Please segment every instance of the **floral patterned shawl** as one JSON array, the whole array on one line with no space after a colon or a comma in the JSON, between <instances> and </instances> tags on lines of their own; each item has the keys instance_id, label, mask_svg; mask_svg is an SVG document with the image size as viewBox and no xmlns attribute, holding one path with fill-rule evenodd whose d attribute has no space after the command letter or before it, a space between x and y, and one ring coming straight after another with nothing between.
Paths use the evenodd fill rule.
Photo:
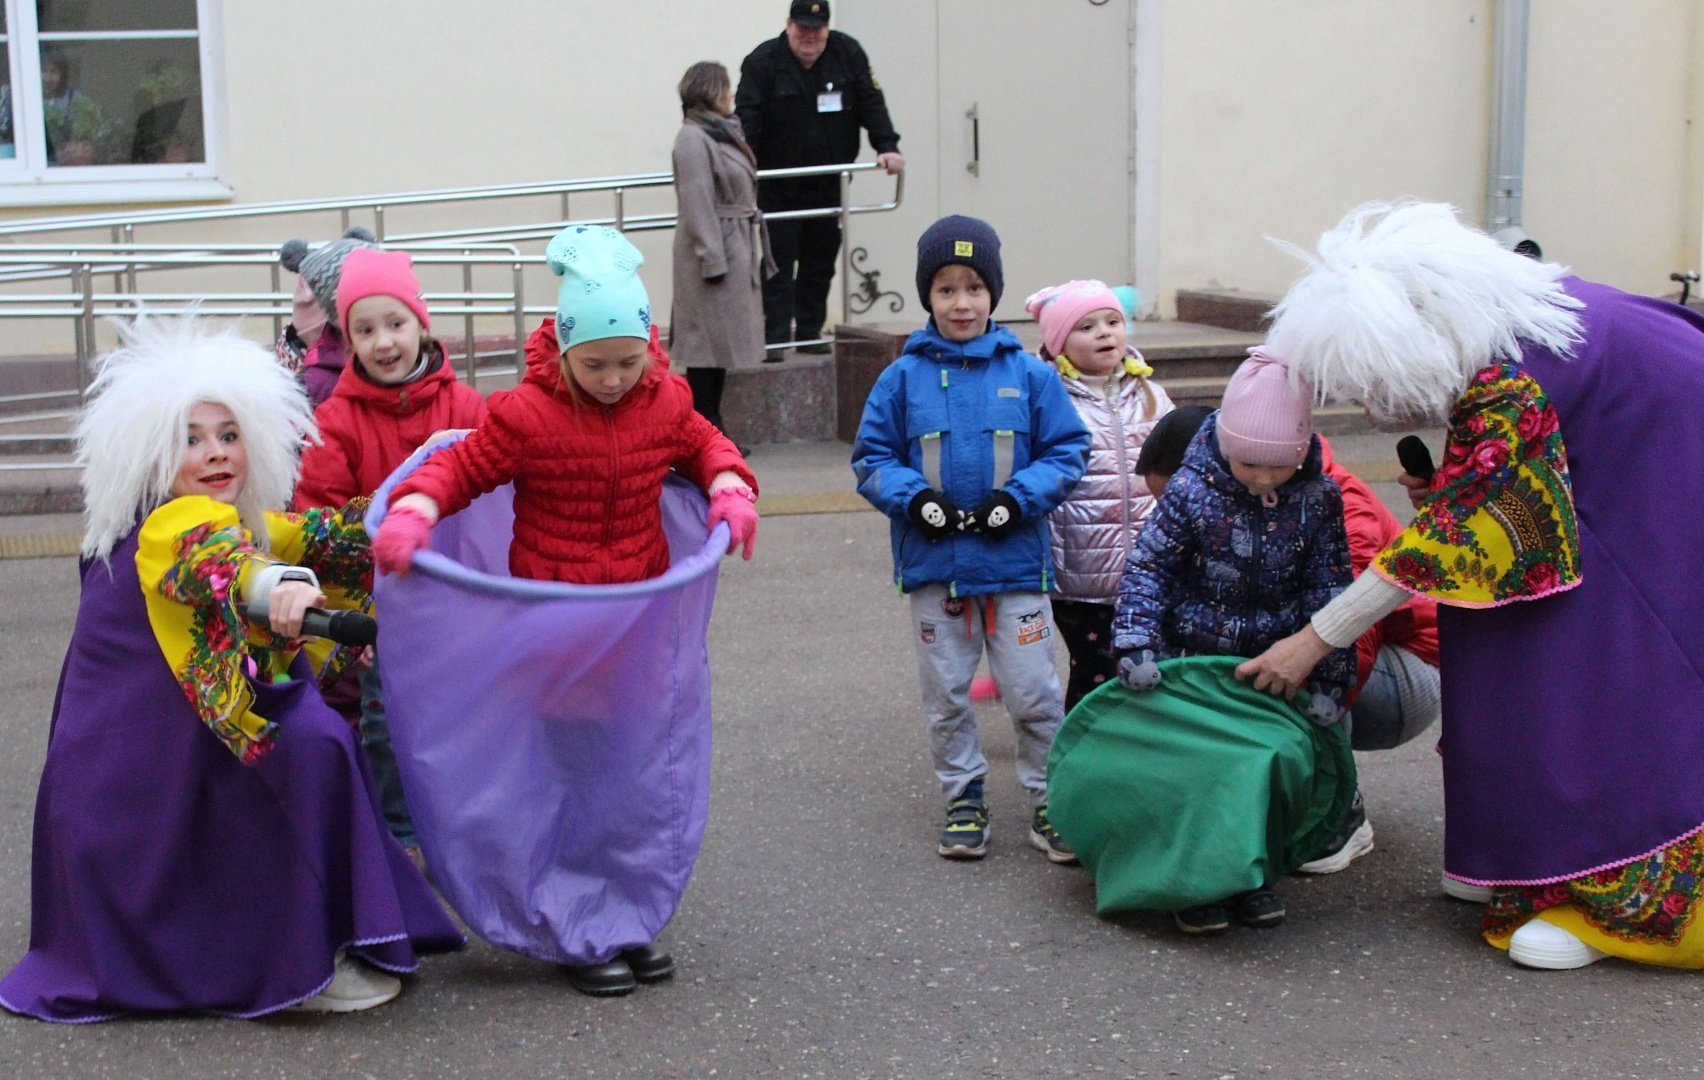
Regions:
<instances>
[{"instance_id":1,"label":"floral patterned shawl","mask_svg":"<svg viewBox=\"0 0 1704 1080\"><path fill-rule=\"evenodd\" d=\"M273 747L277 725L255 712L251 677L268 681L286 675L300 644L278 636L262 625L252 625L242 616L239 599L244 585L261 567L278 561L313 568L332 607L368 608L371 582L369 547L359 509L353 504L342 513L318 508L303 514L267 514L272 553L257 550L233 507L202 496L187 496L167 502L148 515L141 528L135 560L151 627L169 666L201 719L242 762L253 765ZM321 671L322 682L336 679L354 658L348 650L338 649Z\"/></svg>"},{"instance_id":2,"label":"floral patterned shawl","mask_svg":"<svg viewBox=\"0 0 1704 1080\"><path fill-rule=\"evenodd\" d=\"M1494 607L1566 591L1580 584L1580 545L1564 446L1555 411L1536 380L1506 361L1478 371L1452 411L1443 461L1433 478L1430 496L1407 529L1374 560L1373 569L1395 585L1446 604L1472 608Z\"/></svg>"}]
</instances>

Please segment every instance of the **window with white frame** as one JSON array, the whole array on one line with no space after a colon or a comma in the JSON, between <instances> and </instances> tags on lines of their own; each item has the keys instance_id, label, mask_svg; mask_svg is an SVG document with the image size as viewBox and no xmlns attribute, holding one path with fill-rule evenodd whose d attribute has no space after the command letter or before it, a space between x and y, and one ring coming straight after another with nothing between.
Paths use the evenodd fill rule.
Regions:
<instances>
[{"instance_id":1,"label":"window with white frame","mask_svg":"<svg viewBox=\"0 0 1704 1080\"><path fill-rule=\"evenodd\" d=\"M212 197L228 194L217 181L216 146L208 24L217 0L0 0L0 45L6 53L0 88L0 206Z\"/></svg>"}]
</instances>

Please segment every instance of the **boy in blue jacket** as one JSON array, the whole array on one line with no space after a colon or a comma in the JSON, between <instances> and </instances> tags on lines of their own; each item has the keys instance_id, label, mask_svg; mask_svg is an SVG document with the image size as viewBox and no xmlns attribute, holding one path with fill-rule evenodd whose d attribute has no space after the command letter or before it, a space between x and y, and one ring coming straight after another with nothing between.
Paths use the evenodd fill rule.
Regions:
<instances>
[{"instance_id":1,"label":"boy in blue jacket","mask_svg":"<svg viewBox=\"0 0 1704 1080\"><path fill-rule=\"evenodd\" d=\"M997 235L987 222L951 215L931 225L918 242L917 286L930 319L880 377L868 397L852 457L860 494L889 517L897 583L907 598L935 769L949 806L937 850L946 858L977 859L986 854L990 829L984 785L987 767L968 690L984 649L1017 733L1017 775L1034 802L1029 841L1057 864L1076 859L1046 818L1046 760L1063 711L1048 594L1051 566L1047 515L1060 504L1085 470L1090 439L1056 374L989 318L1004 285Z\"/></svg>"}]
</instances>

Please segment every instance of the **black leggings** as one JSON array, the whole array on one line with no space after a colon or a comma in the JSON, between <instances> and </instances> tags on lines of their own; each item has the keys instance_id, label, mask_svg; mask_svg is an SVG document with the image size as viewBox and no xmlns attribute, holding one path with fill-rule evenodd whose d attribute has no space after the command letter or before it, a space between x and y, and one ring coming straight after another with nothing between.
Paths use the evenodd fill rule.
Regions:
<instances>
[{"instance_id":1,"label":"black leggings","mask_svg":"<svg viewBox=\"0 0 1704 1080\"><path fill-rule=\"evenodd\" d=\"M1055 599L1052 604L1055 623L1066 644L1070 658L1070 670L1064 706L1068 712L1089 693L1116 675L1115 659L1111 649L1114 606L1110 605Z\"/></svg>"},{"instance_id":2,"label":"black leggings","mask_svg":"<svg viewBox=\"0 0 1704 1080\"><path fill-rule=\"evenodd\" d=\"M720 407L726 380L726 370L721 368L689 367L685 369L685 376L692 393L695 410L712 422L717 428L726 431L720 411Z\"/></svg>"}]
</instances>

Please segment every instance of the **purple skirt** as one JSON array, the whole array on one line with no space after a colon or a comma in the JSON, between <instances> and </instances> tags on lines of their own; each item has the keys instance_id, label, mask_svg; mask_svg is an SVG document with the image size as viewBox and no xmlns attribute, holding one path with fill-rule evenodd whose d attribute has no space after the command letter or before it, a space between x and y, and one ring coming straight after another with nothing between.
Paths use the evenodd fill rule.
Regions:
<instances>
[{"instance_id":1,"label":"purple skirt","mask_svg":"<svg viewBox=\"0 0 1704 1080\"><path fill-rule=\"evenodd\" d=\"M1704 543L1704 430L1696 416L1704 401L1704 318L1677 305L1570 278L1567 290L1584 302L1585 339L1574 358L1565 360L1530 345L1521 361L1557 407L1580 526L1582 584L1571 592L1483 611L1440 607L1447 874L1476 883L1529 885L1570 880L1657 852L1704 827L1704 579L1697 570Z\"/></svg>"},{"instance_id":2,"label":"purple skirt","mask_svg":"<svg viewBox=\"0 0 1704 1080\"><path fill-rule=\"evenodd\" d=\"M197 1011L252 1018L317 994L329 982L339 948L392 972L414 971L417 951L456 948L465 940L384 825L367 766L350 729L307 680L256 686L258 711L280 724L277 746L256 766L245 766L201 723L169 669L149 627L135 566L135 534L117 546L109 564L85 563L79 614L59 685L35 814L30 949L0 983L0 1006L48 1021L90 1022L129 1012Z\"/></svg>"}]
</instances>

